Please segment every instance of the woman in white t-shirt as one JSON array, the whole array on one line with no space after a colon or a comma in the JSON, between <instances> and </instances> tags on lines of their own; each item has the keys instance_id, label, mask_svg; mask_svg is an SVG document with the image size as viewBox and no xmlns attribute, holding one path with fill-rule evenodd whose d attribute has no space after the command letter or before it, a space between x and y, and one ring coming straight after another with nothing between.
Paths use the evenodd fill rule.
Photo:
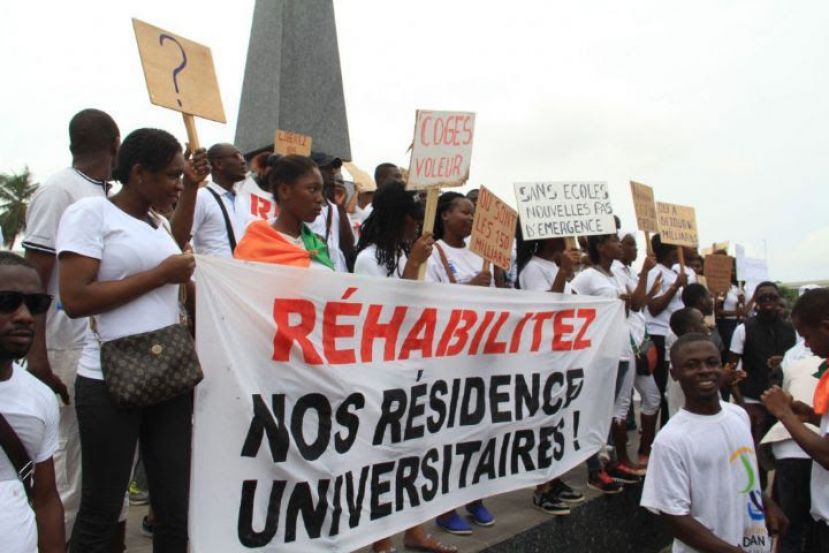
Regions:
<instances>
[{"instance_id":1,"label":"woman in white t-shirt","mask_svg":"<svg viewBox=\"0 0 829 553\"><path fill-rule=\"evenodd\" d=\"M60 291L63 307L70 317L96 316L97 332L88 332L78 369L75 407L77 412L83 461L82 498L70 543L73 551L102 552L111 550L123 498L129 482L136 448L140 444L157 520L154 533L154 551L186 551L190 463L192 392L148 407L126 409L115 406L106 389L100 355L100 342L152 331L180 322L179 286L190 281L195 264L192 254L182 252L170 234L168 223L153 211L167 211L177 200L183 186L196 186L208 175L209 167L203 149L188 163L177 140L165 130L139 129L129 135L120 147L115 176L124 186L120 192L110 198L98 197L82 199L71 206L62 217L56 241L60 268Z\"/></svg>"},{"instance_id":2,"label":"woman in white t-shirt","mask_svg":"<svg viewBox=\"0 0 829 553\"><path fill-rule=\"evenodd\" d=\"M562 293L572 293L572 288L569 281L573 276L574 269L578 266L580 253L576 250L572 251L566 251L566 243L564 238L553 238L529 241L524 239L519 225L517 230L516 245L517 288L534 291L546 291Z\"/></svg>"},{"instance_id":3,"label":"woman in white t-shirt","mask_svg":"<svg viewBox=\"0 0 829 553\"><path fill-rule=\"evenodd\" d=\"M621 242L616 234L588 236L588 254L592 265L579 273L573 280L573 289L580 294L621 300L625 302L626 309L630 309L631 292L626 285L611 269L614 262L622 259L623 251ZM621 481L627 479L639 483L637 477L644 475L644 469L630 459L627 450L627 425L626 421L634 380L634 371L630 369L631 354L630 329L626 321L621 347L617 374L615 382L614 411L611 429L617 460L606 467L608 474Z\"/></svg>"},{"instance_id":4,"label":"woman in white t-shirt","mask_svg":"<svg viewBox=\"0 0 829 553\"><path fill-rule=\"evenodd\" d=\"M411 193L406 191L402 182L392 181L384 184L373 199L374 208L363 224L357 248L358 253L353 273L372 277L417 280L420 266L427 261L432 252L434 240L431 235L417 236L419 224L423 217L423 209ZM427 533L423 524L406 529L403 540L407 549L437 553L455 553L457 548L443 544ZM389 537L373 543L373 551L378 553L393 551L394 547Z\"/></svg>"},{"instance_id":5,"label":"woman in white t-shirt","mask_svg":"<svg viewBox=\"0 0 829 553\"><path fill-rule=\"evenodd\" d=\"M434 236L437 240L427 263L426 281L489 287L495 285L491 271L484 269L484 260L469 250L464 240L471 235L475 206L471 201L461 194L454 192L446 192L439 197L436 212ZM469 535L472 530L466 519L460 516L455 509L439 516L436 520L437 525L446 531L458 535ZM478 526L492 526L496 520L480 500L466 505L467 511Z\"/></svg>"},{"instance_id":6,"label":"woman in white t-shirt","mask_svg":"<svg viewBox=\"0 0 829 553\"><path fill-rule=\"evenodd\" d=\"M737 284L735 265L732 268L732 282L730 287L724 296L717 298L716 307L716 322L717 328L727 351L730 348L732 336L735 330L743 316L746 302L745 292Z\"/></svg>"}]
</instances>

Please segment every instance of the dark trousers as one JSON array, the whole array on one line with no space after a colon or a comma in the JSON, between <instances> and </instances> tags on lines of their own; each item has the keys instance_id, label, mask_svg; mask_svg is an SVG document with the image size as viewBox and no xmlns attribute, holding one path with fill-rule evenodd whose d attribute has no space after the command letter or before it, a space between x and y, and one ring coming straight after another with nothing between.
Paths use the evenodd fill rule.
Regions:
<instances>
[{"instance_id":1,"label":"dark trousers","mask_svg":"<svg viewBox=\"0 0 829 553\"><path fill-rule=\"evenodd\" d=\"M829 553L829 526L827 526L826 522L819 521L815 521L812 526L811 538L806 550L809 553Z\"/></svg>"},{"instance_id":2,"label":"dark trousers","mask_svg":"<svg viewBox=\"0 0 829 553\"><path fill-rule=\"evenodd\" d=\"M803 553L805 540L811 531L811 527L814 522L810 514L810 484L812 460L808 459L789 458L777 460L774 482L774 492L777 502L789 520L790 525L787 533L781 540L780 553Z\"/></svg>"},{"instance_id":3,"label":"dark trousers","mask_svg":"<svg viewBox=\"0 0 829 553\"><path fill-rule=\"evenodd\" d=\"M661 400L660 404L661 418L661 426L665 425L669 418L669 414L666 396L665 394L669 375L667 356L665 349L665 336L651 335L651 339L657 351L657 361L653 376L656 384L660 392Z\"/></svg>"},{"instance_id":4,"label":"dark trousers","mask_svg":"<svg viewBox=\"0 0 829 553\"><path fill-rule=\"evenodd\" d=\"M148 480L152 508L157 518L153 538L153 553L187 553L187 526L193 402L189 393L147 408L118 409L110 399L103 381L78 376L75 386L75 402L80 434L82 458L82 494L80 507L70 542L70 552L75 553L110 553L119 515L130 478L136 447L139 442Z\"/></svg>"}]
</instances>

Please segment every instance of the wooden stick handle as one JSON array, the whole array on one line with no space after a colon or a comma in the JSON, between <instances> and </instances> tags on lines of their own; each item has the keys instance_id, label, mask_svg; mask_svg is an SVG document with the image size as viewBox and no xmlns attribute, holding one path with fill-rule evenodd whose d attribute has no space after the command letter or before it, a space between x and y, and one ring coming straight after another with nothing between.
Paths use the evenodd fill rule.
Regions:
<instances>
[{"instance_id":1,"label":"wooden stick handle","mask_svg":"<svg viewBox=\"0 0 829 553\"><path fill-rule=\"evenodd\" d=\"M422 230L422 236L433 232L436 215L437 205L439 193L439 189L435 188L430 188L427 192L424 220ZM423 263L419 268L418 276L418 280L424 280L427 266L427 263Z\"/></svg>"},{"instance_id":2,"label":"wooden stick handle","mask_svg":"<svg viewBox=\"0 0 829 553\"><path fill-rule=\"evenodd\" d=\"M653 254L653 250L651 240L651 236L649 231L644 231L645 240L646 244L646 249L647 255L652 256Z\"/></svg>"},{"instance_id":3,"label":"wooden stick handle","mask_svg":"<svg viewBox=\"0 0 829 553\"><path fill-rule=\"evenodd\" d=\"M198 136L196 128L194 116L190 114L182 113L183 119L187 134L190 151L194 152L200 148Z\"/></svg>"},{"instance_id":4,"label":"wooden stick handle","mask_svg":"<svg viewBox=\"0 0 829 553\"><path fill-rule=\"evenodd\" d=\"M482 266L482 272L485 272L490 271L491 267L490 263L488 260L484 259Z\"/></svg>"},{"instance_id":5,"label":"wooden stick handle","mask_svg":"<svg viewBox=\"0 0 829 553\"><path fill-rule=\"evenodd\" d=\"M682 246L677 246L677 251L681 272L685 273L685 263L684 250Z\"/></svg>"}]
</instances>

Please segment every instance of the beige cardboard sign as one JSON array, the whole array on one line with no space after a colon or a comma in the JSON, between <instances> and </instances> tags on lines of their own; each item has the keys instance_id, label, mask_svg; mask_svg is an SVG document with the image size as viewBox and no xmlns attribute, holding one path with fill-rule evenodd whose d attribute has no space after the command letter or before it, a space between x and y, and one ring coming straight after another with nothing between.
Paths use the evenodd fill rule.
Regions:
<instances>
[{"instance_id":1,"label":"beige cardboard sign","mask_svg":"<svg viewBox=\"0 0 829 553\"><path fill-rule=\"evenodd\" d=\"M657 233L658 229L655 204L653 189L649 186L634 181L630 181L631 192L632 196L639 230L646 232Z\"/></svg>"},{"instance_id":2,"label":"beige cardboard sign","mask_svg":"<svg viewBox=\"0 0 829 553\"><path fill-rule=\"evenodd\" d=\"M486 188L481 186L473 221L473 228L469 244L470 250L493 264L505 270L509 269L518 213Z\"/></svg>"},{"instance_id":3,"label":"beige cardboard sign","mask_svg":"<svg viewBox=\"0 0 829 553\"><path fill-rule=\"evenodd\" d=\"M137 19L132 19L150 100L154 104L188 114L223 123L226 121L210 49L207 47L146 23Z\"/></svg>"},{"instance_id":4,"label":"beige cardboard sign","mask_svg":"<svg viewBox=\"0 0 829 553\"><path fill-rule=\"evenodd\" d=\"M412 190L461 186L469 179L475 122L475 114L467 112L442 112L418 110L416 114L415 130L407 182L407 189Z\"/></svg>"},{"instance_id":5,"label":"beige cardboard sign","mask_svg":"<svg viewBox=\"0 0 829 553\"><path fill-rule=\"evenodd\" d=\"M658 230L663 243L679 246L694 247L698 246L698 235L694 208L692 207L660 202L656 202Z\"/></svg>"},{"instance_id":6,"label":"beige cardboard sign","mask_svg":"<svg viewBox=\"0 0 829 553\"><path fill-rule=\"evenodd\" d=\"M282 155L299 155L308 157L311 153L312 141L312 137L298 133L281 130L276 130L274 141L275 147L275 153Z\"/></svg>"},{"instance_id":7,"label":"beige cardboard sign","mask_svg":"<svg viewBox=\"0 0 829 553\"><path fill-rule=\"evenodd\" d=\"M712 293L719 294L724 294L730 289L731 283L734 258L727 255L719 254L706 255L704 262L704 275L707 281L708 288Z\"/></svg>"}]
</instances>

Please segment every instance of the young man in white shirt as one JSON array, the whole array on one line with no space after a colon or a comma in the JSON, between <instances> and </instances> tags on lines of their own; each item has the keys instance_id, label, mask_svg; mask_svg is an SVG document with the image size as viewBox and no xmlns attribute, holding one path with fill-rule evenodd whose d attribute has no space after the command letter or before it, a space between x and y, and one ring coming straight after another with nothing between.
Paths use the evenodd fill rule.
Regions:
<instances>
[{"instance_id":1,"label":"young man in white shirt","mask_svg":"<svg viewBox=\"0 0 829 553\"><path fill-rule=\"evenodd\" d=\"M119 129L111 116L99 110L87 109L76 114L69 123L70 151L72 155L72 165L49 177L34 193L26 215L26 233L22 243L26 260L34 266L47 290L55 299L45 316L37 317L35 323L37 331L28 358L28 369L62 398L64 404L60 410L60 445L54 456L56 476L64 508L66 536L70 535L80 502L81 486L81 454L76 414L73 403L75 377L88 326L87 318L70 319L64 311L59 296L55 244L60 218L71 205L82 198L99 196L106 197L110 186L109 182L120 143Z\"/></svg>"},{"instance_id":2,"label":"young man in white shirt","mask_svg":"<svg viewBox=\"0 0 829 553\"><path fill-rule=\"evenodd\" d=\"M232 144L221 143L213 145L206 153L211 167L211 181L196 190L184 190L178 204L185 204L192 201L195 193L195 204L191 224L183 218L173 218L173 232L177 240L191 234L194 253L231 258L237 242L242 238L248 223L254 220L248 198L239 191L247 173L247 164L241 152ZM190 213L190 209L183 209L180 213Z\"/></svg>"},{"instance_id":3,"label":"young man in white shirt","mask_svg":"<svg viewBox=\"0 0 829 553\"><path fill-rule=\"evenodd\" d=\"M762 400L769 412L783 424L797 443L813 460L811 475L811 514L816 521L811 542L806 549L811 553L829 553L829 373L825 360L815 374L819 379L814 396L813 407L792 399L790 395L776 385L763 393ZM821 288L808 291L799 299L792 311L792 319L797 330L813 353L823 359L829 358L829 289ZM808 422L819 426L820 434L816 434L803 423Z\"/></svg>"},{"instance_id":4,"label":"young man in white shirt","mask_svg":"<svg viewBox=\"0 0 829 553\"><path fill-rule=\"evenodd\" d=\"M693 333L680 337L670 350L672 376L679 381L685 396L684 408L671 418L655 439L640 504L656 513L665 521L674 537L672 553L769 553L772 549L771 536L785 531L785 517L775 503L762 495L759 483L756 457L748 416L741 407L721 402L720 388L725 376L719 351L705 334Z\"/></svg>"},{"instance_id":5,"label":"young man in white shirt","mask_svg":"<svg viewBox=\"0 0 829 553\"><path fill-rule=\"evenodd\" d=\"M355 239L344 204L335 202L335 195L338 187L344 187L342 172L342 159L320 152L312 152L310 157L317 165L322 175L324 184L324 194L326 198L326 203L317 219L308 226L328 244L330 257L334 261L336 270L340 272L348 272L348 265L347 261L353 254L355 243Z\"/></svg>"},{"instance_id":6,"label":"young man in white shirt","mask_svg":"<svg viewBox=\"0 0 829 553\"><path fill-rule=\"evenodd\" d=\"M25 452L17 458L10 433L8 439L0 438L0 546L5 553L62 553L66 551L63 510L56 485L53 456L58 446L58 402L51 390L14 362L28 354L35 332L35 316L45 314L51 302L51 297L45 293L35 268L20 257L10 252L0 252L0 413ZM30 474L21 473L16 464L26 465L26 458L30 464ZM30 496L27 500L26 485L30 485Z\"/></svg>"}]
</instances>

